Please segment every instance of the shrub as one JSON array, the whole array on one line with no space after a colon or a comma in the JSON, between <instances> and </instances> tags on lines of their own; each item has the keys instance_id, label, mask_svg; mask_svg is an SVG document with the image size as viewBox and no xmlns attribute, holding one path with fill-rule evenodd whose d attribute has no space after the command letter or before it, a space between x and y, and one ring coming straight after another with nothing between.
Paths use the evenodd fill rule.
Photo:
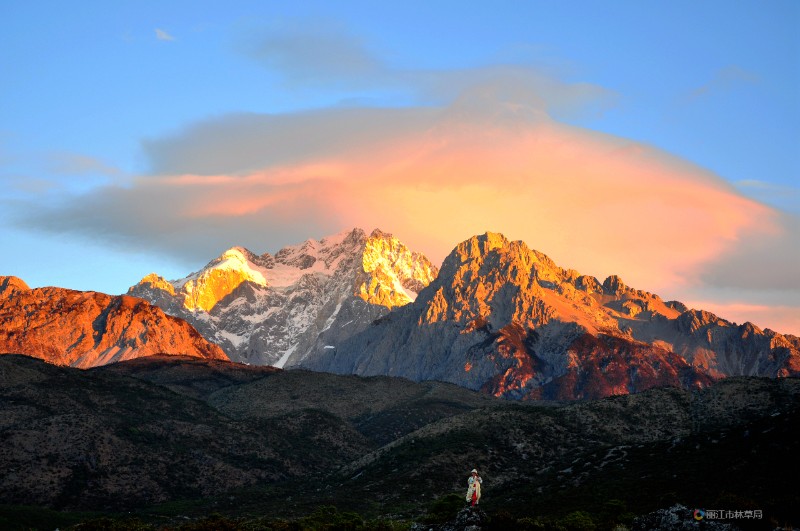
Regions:
<instances>
[{"instance_id":1,"label":"shrub","mask_svg":"<svg viewBox=\"0 0 800 531\"><path fill-rule=\"evenodd\" d=\"M215 513L204 519L193 522L186 523L180 526L180 531L237 531L239 528L238 524L220 515Z\"/></svg>"},{"instance_id":2,"label":"shrub","mask_svg":"<svg viewBox=\"0 0 800 531\"><path fill-rule=\"evenodd\" d=\"M590 514L584 511L574 511L563 518L560 522L568 531L595 531L596 526Z\"/></svg>"},{"instance_id":3,"label":"shrub","mask_svg":"<svg viewBox=\"0 0 800 531\"><path fill-rule=\"evenodd\" d=\"M150 531L156 529L150 525L145 524L136 519L119 521L108 518L100 518L87 521L76 525L69 529L76 531Z\"/></svg>"},{"instance_id":4,"label":"shrub","mask_svg":"<svg viewBox=\"0 0 800 531\"><path fill-rule=\"evenodd\" d=\"M525 517L518 520L516 525L514 529L521 531L544 531L548 529L544 522L539 518L535 518Z\"/></svg>"},{"instance_id":5,"label":"shrub","mask_svg":"<svg viewBox=\"0 0 800 531\"><path fill-rule=\"evenodd\" d=\"M454 519L458 513L465 505L465 501L464 497L458 494L452 493L444 496L440 497L432 502L429 507L426 515L423 519L423 522L429 524L442 524Z\"/></svg>"},{"instance_id":6,"label":"shrub","mask_svg":"<svg viewBox=\"0 0 800 531\"><path fill-rule=\"evenodd\" d=\"M364 522L359 514L352 512L339 512L337 508L333 506L321 506L314 511L311 515L300 520L303 529L307 529L315 531L359 531L364 529Z\"/></svg>"}]
</instances>

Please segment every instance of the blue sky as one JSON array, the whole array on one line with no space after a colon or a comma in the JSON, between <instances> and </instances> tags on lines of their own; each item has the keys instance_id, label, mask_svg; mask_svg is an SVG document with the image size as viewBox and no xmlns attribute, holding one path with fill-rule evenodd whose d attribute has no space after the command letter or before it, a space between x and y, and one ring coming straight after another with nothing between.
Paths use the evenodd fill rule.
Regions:
<instances>
[{"instance_id":1,"label":"blue sky","mask_svg":"<svg viewBox=\"0 0 800 531\"><path fill-rule=\"evenodd\" d=\"M280 76L247 56L248 39L278 27L329 27L352 38L395 68L448 69L514 63L542 68L568 81L588 81L617 93L616 105L599 116L572 117L572 122L653 144L716 172L733 182L755 180L787 185L796 184L800 165L800 95L799 5L795 2L577 2L492 2L466 8L462 2L440 2L434 7L410 3L341 2L296 3L138 2L72 2L4 2L3 7L3 106L1 114L5 157L19 153L33 157L55 151L80 153L99 158L130 172L148 171L138 151L140 140L169 133L193 121L229 112L279 112L340 104L355 99L389 105L418 103L400 87L396 92L379 87L313 86L289 90ZM174 37L173 41L157 40L156 28ZM770 199L787 208L798 207L778 196Z\"/></svg>"},{"instance_id":2,"label":"blue sky","mask_svg":"<svg viewBox=\"0 0 800 531\"><path fill-rule=\"evenodd\" d=\"M302 116L313 125L321 113L338 109L448 109L472 87L496 78L516 88L509 97L532 101L555 122L586 134L606 135L648 146L713 174L736 194L770 207L790 233L800 211L800 2L480 2L393 3L357 2L61 2L7 1L0 6L0 170L2 213L0 273L18 275L32 285L54 285L119 293L152 270L176 278L198 268L228 246L247 243L257 252L272 251L296 238L321 237L343 227L320 224L263 227L242 237L254 221L226 219L211 228L215 238L199 232L213 223L205 218L194 234L173 220L152 223L154 245L145 242L132 220L77 222L71 213L87 207L86 197L113 188L120 194L168 174L253 171L220 156L213 166L200 154L215 135L256 135L268 126L242 126L243 117L283 116L303 139ZM726 283L724 294L699 281L676 295L739 306L790 305L773 292L800 293L795 286L768 286L769 295ZM171 252L170 233L194 244ZM301 159L311 157L298 142L283 146ZM737 277L720 269L697 276ZM796 254L796 238L779 242ZM370 123L382 135L392 126ZM253 165L269 163L248 152ZM321 153L341 148L324 144Z\"/></svg>"}]
</instances>

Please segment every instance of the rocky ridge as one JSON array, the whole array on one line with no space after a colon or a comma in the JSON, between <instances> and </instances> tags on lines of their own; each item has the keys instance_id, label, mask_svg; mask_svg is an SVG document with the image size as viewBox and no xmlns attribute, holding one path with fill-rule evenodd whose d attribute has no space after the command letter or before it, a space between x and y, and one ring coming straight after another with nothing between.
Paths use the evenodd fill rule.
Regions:
<instances>
[{"instance_id":1,"label":"rocky ridge","mask_svg":"<svg viewBox=\"0 0 800 531\"><path fill-rule=\"evenodd\" d=\"M707 312L689 309L677 301L664 301L655 294L628 287L617 275L603 281L556 265L550 258L518 241L510 241L500 234L487 233L461 242L445 260L438 277L411 304L398 308L362 332L313 352L302 363L308 368L346 374L402 376L414 380L437 379L511 398L579 399L631 393L662 385L694 388L707 386L713 378L738 375L783 376L800 374L800 338L760 329L749 323L738 326Z\"/></svg>"},{"instance_id":2,"label":"rocky ridge","mask_svg":"<svg viewBox=\"0 0 800 531\"><path fill-rule=\"evenodd\" d=\"M377 229L368 235L360 228L318 240L309 239L302 244L283 248L273 256L268 253L257 255L241 247L230 248L199 271L179 280L168 281L155 274L149 275L129 290L128 294L146 299L171 314L186 319L208 339L220 345L233 361L281 367L301 364L307 353L354 334L393 308L413 302L419 291L436 277L438 270L422 254L411 251L396 238Z\"/></svg>"},{"instance_id":3,"label":"rocky ridge","mask_svg":"<svg viewBox=\"0 0 800 531\"><path fill-rule=\"evenodd\" d=\"M85 368L156 354L184 355L202 358L228 360L221 348L206 340L185 321L165 314L161 309L140 299L127 296L113 296L96 292L85 292L53 287L31 289L18 277L0 277L0 353L24 354L43 359L54 364Z\"/></svg>"}]
</instances>

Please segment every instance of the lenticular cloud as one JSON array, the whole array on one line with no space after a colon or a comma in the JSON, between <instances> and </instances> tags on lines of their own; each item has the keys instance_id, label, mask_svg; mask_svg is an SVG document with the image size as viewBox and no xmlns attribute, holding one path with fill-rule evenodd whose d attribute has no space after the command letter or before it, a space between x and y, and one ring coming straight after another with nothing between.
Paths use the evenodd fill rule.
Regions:
<instances>
[{"instance_id":1,"label":"lenticular cloud","mask_svg":"<svg viewBox=\"0 0 800 531\"><path fill-rule=\"evenodd\" d=\"M24 215L26 223L55 231L72 231L201 261L236 243L260 252L309 237L319 237L355 226L389 230L436 262L442 259L456 243L476 233L495 230L551 255L557 262L597 276L620 273L630 285L680 296L681 290L708 287L731 277L747 284L747 276L725 257L748 256L747 251L797 253L799 237L787 228L787 217L739 194L719 177L646 145L555 122L542 101L484 87L467 93L450 106L438 108L328 110L261 119L256 115L207 122L162 142L146 145L157 173L136 179L129 187L106 187L58 202L51 208ZM765 260L759 274L767 278L787 278L789 263ZM753 260L741 260L749 268Z\"/></svg>"}]
</instances>

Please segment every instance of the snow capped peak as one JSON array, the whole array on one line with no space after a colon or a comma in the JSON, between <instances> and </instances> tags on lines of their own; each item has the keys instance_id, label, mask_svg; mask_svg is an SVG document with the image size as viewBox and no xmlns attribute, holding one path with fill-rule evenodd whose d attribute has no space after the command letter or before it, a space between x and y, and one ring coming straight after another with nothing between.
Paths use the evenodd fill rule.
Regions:
<instances>
[{"instance_id":1,"label":"snow capped peak","mask_svg":"<svg viewBox=\"0 0 800 531\"><path fill-rule=\"evenodd\" d=\"M214 269L219 269L236 271L240 271L252 281L263 286L267 286L266 273L266 264L262 263L261 257L255 255L247 249L239 247L234 247L224 252L215 260L206 266L205 270Z\"/></svg>"},{"instance_id":2,"label":"snow capped peak","mask_svg":"<svg viewBox=\"0 0 800 531\"><path fill-rule=\"evenodd\" d=\"M132 291L191 321L205 336L219 342L234 360L281 365L295 363L313 349L319 335L324 333L327 341L365 326L393 308L413 301L419 291L435 277L438 271L422 254L412 252L395 237L378 229L369 233L359 227L319 239L309 239L299 244L284 247L274 254L256 255L244 247L233 247L225 251L199 271L169 284L175 289L171 292L160 285L155 277L134 287Z\"/></svg>"},{"instance_id":3,"label":"snow capped peak","mask_svg":"<svg viewBox=\"0 0 800 531\"><path fill-rule=\"evenodd\" d=\"M375 229L365 241L361 264L363 272L363 278L357 287L356 295L373 304L379 304L390 308L404 305L415 300L418 292L436 277L438 270L428 259L419 253L413 252L391 234Z\"/></svg>"},{"instance_id":4,"label":"snow capped peak","mask_svg":"<svg viewBox=\"0 0 800 531\"><path fill-rule=\"evenodd\" d=\"M324 247L328 247L340 244L346 241L353 242L360 242L366 240L366 234L364 230L360 228L354 228L352 229L343 231L333 235L322 238L320 242Z\"/></svg>"},{"instance_id":5,"label":"snow capped peak","mask_svg":"<svg viewBox=\"0 0 800 531\"><path fill-rule=\"evenodd\" d=\"M247 260L246 255L251 254L247 249L240 247L232 247L221 254L219 258L222 259L233 259L238 260L244 263Z\"/></svg>"},{"instance_id":6,"label":"snow capped peak","mask_svg":"<svg viewBox=\"0 0 800 531\"><path fill-rule=\"evenodd\" d=\"M258 256L243 247L232 247L210 262L202 269L182 279L170 282L177 292L183 296L183 306L190 311L200 310L209 311L221 300L230 294L243 283L247 282L264 287L268 286L267 273L273 262L272 256L266 255Z\"/></svg>"},{"instance_id":7,"label":"snow capped peak","mask_svg":"<svg viewBox=\"0 0 800 531\"><path fill-rule=\"evenodd\" d=\"M271 268L274 264L274 258L268 253L259 256L244 247L235 246L225 251L218 257L210 262L203 268L204 270L225 268L230 269L241 269L255 271L263 271Z\"/></svg>"},{"instance_id":8,"label":"snow capped peak","mask_svg":"<svg viewBox=\"0 0 800 531\"><path fill-rule=\"evenodd\" d=\"M302 275L311 273L329 276L333 274L344 260L351 260L362 253L366 239L365 232L361 229L355 228L319 240L309 239L298 245L284 247L276 253L274 258L275 266L269 277L271 284L276 287L286 287L296 282Z\"/></svg>"},{"instance_id":9,"label":"snow capped peak","mask_svg":"<svg viewBox=\"0 0 800 531\"><path fill-rule=\"evenodd\" d=\"M336 254L344 248L352 252L356 252L363 245L367 238L365 232L359 228L345 231L329 236L325 237L318 241L313 239L308 239L302 244L284 247L276 253L275 258L278 262L290 264L297 261L301 261L306 257L314 258L315 260L328 258L331 254Z\"/></svg>"},{"instance_id":10,"label":"snow capped peak","mask_svg":"<svg viewBox=\"0 0 800 531\"><path fill-rule=\"evenodd\" d=\"M214 271L225 271L240 272L243 276L255 283L263 286L267 285L265 274L266 266L263 262L263 257L258 257L248 250L242 247L232 247L210 262L202 269L187 276L182 279L175 280L171 282L176 289L183 289L188 283L195 283L199 279L207 277L214 274Z\"/></svg>"}]
</instances>

